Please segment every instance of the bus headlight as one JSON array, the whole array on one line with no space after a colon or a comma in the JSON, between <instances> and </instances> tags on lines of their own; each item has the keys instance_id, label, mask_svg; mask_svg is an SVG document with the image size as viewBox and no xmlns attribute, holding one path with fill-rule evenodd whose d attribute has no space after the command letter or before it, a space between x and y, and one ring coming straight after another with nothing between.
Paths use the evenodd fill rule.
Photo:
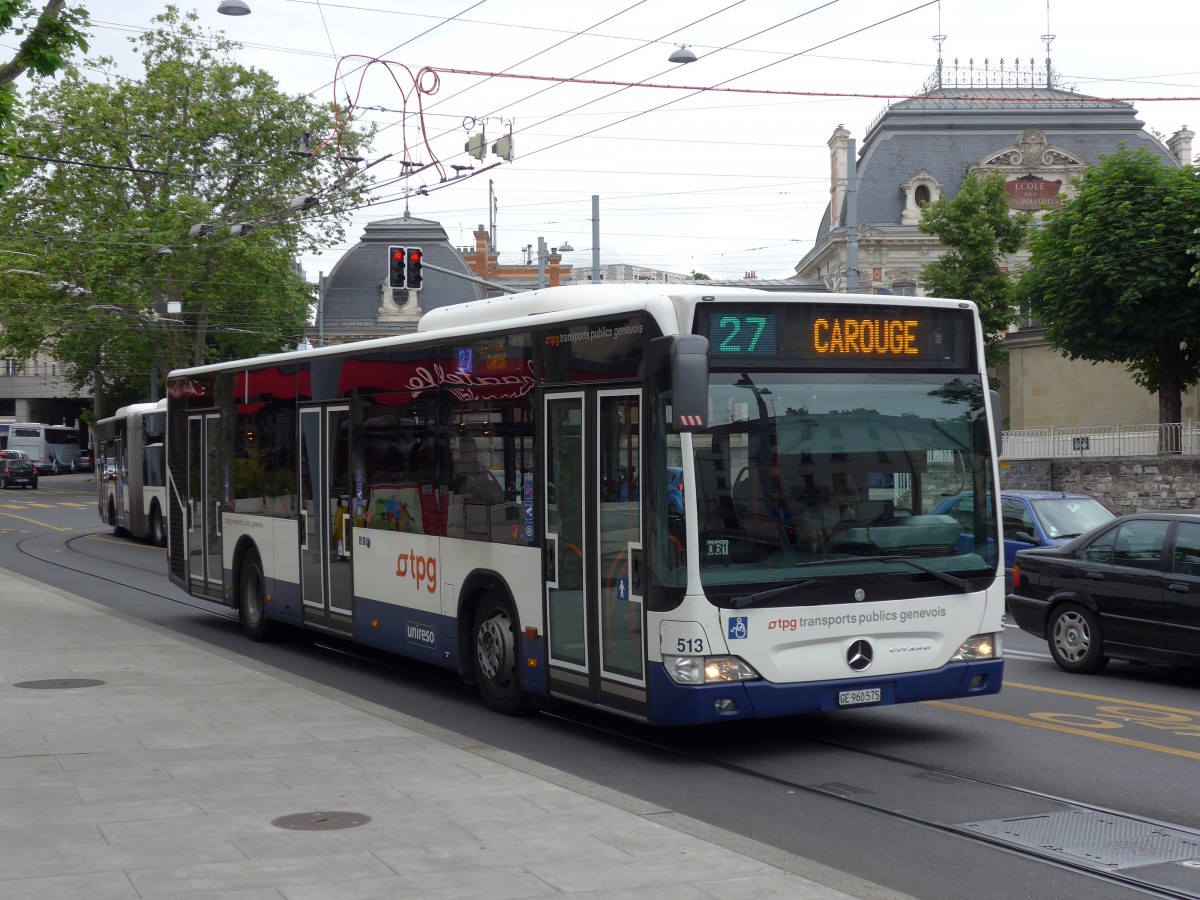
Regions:
<instances>
[{"instance_id":1,"label":"bus headlight","mask_svg":"<svg viewBox=\"0 0 1200 900\"><path fill-rule=\"evenodd\" d=\"M663 665L674 682L681 684L708 684L725 683L757 679L761 677L748 663L736 656L665 656Z\"/></svg>"},{"instance_id":2,"label":"bus headlight","mask_svg":"<svg viewBox=\"0 0 1200 900\"><path fill-rule=\"evenodd\" d=\"M971 637L961 645L952 657L950 661L966 661L997 658L997 644L992 634L980 634Z\"/></svg>"}]
</instances>

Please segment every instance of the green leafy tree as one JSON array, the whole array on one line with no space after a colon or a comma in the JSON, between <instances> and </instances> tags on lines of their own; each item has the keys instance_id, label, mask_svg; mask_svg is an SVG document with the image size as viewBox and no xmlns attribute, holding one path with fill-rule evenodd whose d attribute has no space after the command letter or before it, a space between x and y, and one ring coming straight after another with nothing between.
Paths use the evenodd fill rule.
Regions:
<instances>
[{"instance_id":1,"label":"green leafy tree","mask_svg":"<svg viewBox=\"0 0 1200 900\"><path fill-rule=\"evenodd\" d=\"M77 49L87 52L86 29L89 15L81 4L69 4L64 0L48 0L39 13L33 0L0 0L0 34L10 33L22 39L11 59L0 64L0 132L3 136L5 153L10 156L18 152L12 129L13 122L21 108L16 86L17 79L27 71L46 77L53 75L65 65L69 56ZM0 194L9 186L9 174L4 166L0 166Z\"/></svg>"},{"instance_id":2,"label":"green leafy tree","mask_svg":"<svg viewBox=\"0 0 1200 900\"><path fill-rule=\"evenodd\" d=\"M713 279L708 274L701 272L697 271L693 271L691 274L692 279L696 281L708 281Z\"/></svg>"},{"instance_id":3,"label":"green leafy tree","mask_svg":"<svg viewBox=\"0 0 1200 900\"><path fill-rule=\"evenodd\" d=\"M196 27L196 17L169 6L134 43L145 63L144 81L110 75L100 82L68 69L58 83L35 83L27 116L17 125L25 157L0 213L1 249L38 257L37 263L0 277L0 312L5 326L0 342L7 354L23 359L50 348L75 388L92 387L98 417L130 398L146 399L152 372L284 349L300 341L315 297L294 259L345 239L343 220L365 199L368 179L357 155L371 138L335 118L334 111L306 97L285 95L270 74L234 62L236 43ZM112 59L92 63L111 71Z\"/></svg>"},{"instance_id":4,"label":"green leafy tree","mask_svg":"<svg viewBox=\"0 0 1200 900\"><path fill-rule=\"evenodd\" d=\"M1138 385L1158 395L1160 424L1181 421L1181 390L1200 381L1200 279L1193 278L1200 224L1200 173L1195 169L1172 166L1147 149L1122 149L1104 156L1076 182L1076 193L1046 218L1031 243L1031 262L1019 285L1020 301L1044 323L1046 339L1069 358L1123 364Z\"/></svg>"},{"instance_id":5,"label":"green leafy tree","mask_svg":"<svg viewBox=\"0 0 1200 900\"><path fill-rule=\"evenodd\" d=\"M1003 347L1004 335L1018 314L1015 299L1015 283L1004 268L1005 258L1018 251L1026 240L1032 219L1031 213L1011 213L1004 175L998 173L981 178L974 175L967 176L955 197L941 199L923 208L919 229L924 233L936 235L946 252L923 268L920 280L925 293L933 296L972 300L980 310L988 364L996 367L1007 357Z\"/></svg>"}]
</instances>

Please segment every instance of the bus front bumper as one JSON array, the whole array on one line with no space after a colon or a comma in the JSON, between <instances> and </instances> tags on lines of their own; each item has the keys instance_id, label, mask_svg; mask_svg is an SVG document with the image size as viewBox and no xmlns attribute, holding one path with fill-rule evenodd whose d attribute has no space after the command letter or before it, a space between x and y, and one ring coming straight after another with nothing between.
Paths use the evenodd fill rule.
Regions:
<instances>
[{"instance_id":1,"label":"bus front bumper","mask_svg":"<svg viewBox=\"0 0 1200 900\"><path fill-rule=\"evenodd\" d=\"M698 724L734 719L778 717L883 706L916 701L964 698L998 693L1002 687L1003 659L968 662L956 662L935 670L887 676L794 684L776 684L761 680L707 685L679 685L671 679L661 664L650 663L650 720L657 725Z\"/></svg>"}]
</instances>

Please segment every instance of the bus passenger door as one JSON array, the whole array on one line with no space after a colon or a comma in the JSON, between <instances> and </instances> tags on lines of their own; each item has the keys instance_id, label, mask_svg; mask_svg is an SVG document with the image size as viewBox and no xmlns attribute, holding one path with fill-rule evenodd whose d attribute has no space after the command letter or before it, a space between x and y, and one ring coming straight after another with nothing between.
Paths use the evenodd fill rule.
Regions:
<instances>
[{"instance_id":1,"label":"bus passenger door","mask_svg":"<svg viewBox=\"0 0 1200 900\"><path fill-rule=\"evenodd\" d=\"M223 508L223 482L220 463L221 420L218 412L190 416L188 422L188 465L187 480L188 502L187 538L189 579L192 593L223 600L221 515ZM125 477L124 469L128 461L118 460L117 483Z\"/></svg>"},{"instance_id":2,"label":"bus passenger door","mask_svg":"<svg viewBox=\"0 0 1200 900\"><path fill-rule=\"evenodd\" d=\"M351 545L353 528L349 444L349 408L345 406L301 408L299 425L301 510L300 515L300 574L304 623L352 634L352 602Z\"/></svg>"},{"instance_id":3,"label":"bus passenger door","mask_svg":"<svg viewBox=\"0 0 1200 900\"><path fill-rule=\"evenodd\" d=\"M643 628L641 530L640 394L636 391L590 389L584 392L545 394L545 569L550 691L638 715L645 712L645 658Z\"/></svg>"},{"instance_id":4,"label":"bus passenger door","mask_svg":"<svg viewBox=\"0 0 1200 900\"><path fill-rule=\"evenodd\" d=\"M116 528L128 530L130 526L129 515L127 506L128 480L127 442L124 436L118 432L112 444L115 464L112 485Z\"/></svg>"}]
</instances>

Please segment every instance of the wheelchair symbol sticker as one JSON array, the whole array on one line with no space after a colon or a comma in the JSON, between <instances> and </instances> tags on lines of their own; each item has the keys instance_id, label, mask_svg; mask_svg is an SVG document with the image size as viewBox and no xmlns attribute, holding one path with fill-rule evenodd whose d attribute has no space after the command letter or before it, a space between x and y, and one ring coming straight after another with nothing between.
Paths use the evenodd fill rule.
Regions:
<instances>
[{"instance_id":1,"label":"wheelchair symbol sticker","mask_svg":"<svg viewBox=\"0 0 1200 900\"><path fill-rule=\"evenodd\" d=\"M744 639L748 637L748 618L743 615L738 617L731 617L728 621L728 639Z\"/></svg>"}]
</instances>

